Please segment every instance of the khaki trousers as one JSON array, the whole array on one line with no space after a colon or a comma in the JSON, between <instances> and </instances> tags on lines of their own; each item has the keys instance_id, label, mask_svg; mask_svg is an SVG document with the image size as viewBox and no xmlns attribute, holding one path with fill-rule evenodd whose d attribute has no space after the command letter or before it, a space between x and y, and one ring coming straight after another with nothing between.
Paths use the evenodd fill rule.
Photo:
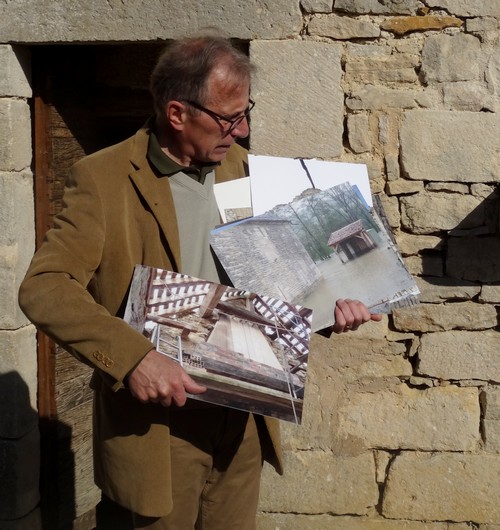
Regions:
<instances>
[{"instance_id":1,"label":"khaki trousers","mask_svg":"<svg viewBox=\"0 0 500 530\"><path fill-rule=\"evenodd\" d=\"M261 445L255 420L252 414L231 409L196 403L190 407L171 410L170 425L171 464L172 468L173 511L164 518L147 518L136 514L132 514L134 530L254 530L259 493L260 476L263 462Z\"/></svg>"}]
</instances>

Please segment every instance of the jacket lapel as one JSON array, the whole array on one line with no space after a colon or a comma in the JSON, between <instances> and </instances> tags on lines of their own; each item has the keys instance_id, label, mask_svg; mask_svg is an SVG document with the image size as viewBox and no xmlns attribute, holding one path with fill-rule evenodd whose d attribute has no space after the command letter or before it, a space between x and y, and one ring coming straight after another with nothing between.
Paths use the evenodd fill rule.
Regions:
<instances>
[{"instance_id":1,"label":"jacket lapel","mask_svg":"<svg viewBox=\"0 0 500 530\"><path fill-rule=\"evenodd\" d=\"M132 151L131 162L135 169L131 171L130 176L140 194L157 220L160 227L167 241L176 263L172 264L176 270L180 270L181 266L179 237L175 207L168 177L158 177L152 172L146 157L148 147L149 135L149 128L145 127L138 131L135 136Z\"/></svg>"}]
</instances>

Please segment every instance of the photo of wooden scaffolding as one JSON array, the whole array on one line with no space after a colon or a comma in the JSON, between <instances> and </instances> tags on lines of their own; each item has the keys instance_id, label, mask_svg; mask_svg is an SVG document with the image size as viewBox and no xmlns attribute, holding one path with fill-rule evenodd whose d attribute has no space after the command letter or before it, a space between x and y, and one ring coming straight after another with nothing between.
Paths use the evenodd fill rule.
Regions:
<instances>
[{"instance_id":1,"label":"photo of wooden scaffolding","mask_svg":"<svg viewBox=\"0 0 500 530\"><path fill-rule=\"evenodd\" d=\"M157 351L178 361L193 378L209 390L192 398L249 411L297 423L301 421L311 328L312 310L281 300L170 271L137 265L135 271L124 319L149 338Z\"/></svg>"}]
</instances>

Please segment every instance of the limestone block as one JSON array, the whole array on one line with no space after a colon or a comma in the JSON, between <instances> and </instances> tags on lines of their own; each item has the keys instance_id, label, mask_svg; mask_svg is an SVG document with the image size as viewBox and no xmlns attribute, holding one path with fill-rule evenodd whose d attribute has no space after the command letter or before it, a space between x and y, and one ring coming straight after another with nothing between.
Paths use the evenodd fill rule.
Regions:
<instances>
[{"instance_id":1,"label":"limestone block","mask_svg":"<svg viewBox=\"0 0 500 530\"><path fill-rule=\"evenodd\" d=\"M393 520L382 518L369 518L361 516L356 517L352 516L336 516L327 514L313 515L303 515L291 513L260 513L257 517L257 526L258 530L349 530L470 530L470 527L449 524L437 522L423 522L400 520ZM494 528L481 528L481 530L498 530L497 526Z\"/></svg>"},{"instance_id":2,"label":"limestone block","mask_svg":"<svg viewBox=\"0 0 500 530\"><path fill-rule=\"evenodd\" d=\"M443 260L441 256L427 254L420 256L410 256L404 257L404 263L409 272L414 276L420 276L424 275L436 277L438 278L444 276L444 271Z\"/></svg>"},{"instance_id":3,"label":"limestone block","mask_svg":"<svg viewBox=\"0 0 500 530\"><path fill-rule=\"evenodd\" d=\"M476 184L472 184L470 187L471 194L481 198L481 199L485 199L498 200L498 195L496 191L496 187L494 186L493 186L480 183Z\"/></svg>"},{"instance_id":4,"label":"limestone block","mask_svg":"<svg viewBox=\"0 0 500 530\"><path fill-rule=\"evenodd\" d=\"M500 286L490 285L482 285L479 299L481 302L486 303L500 304Z\"/></svg>"},{"instance_id":5,"label":"limestone block","mask_svg":"<svg viewBox=\"0 0 500 530\"><path fill-rule=\"evenodd\" d=\"M488 381L500 382L500 361L498 355L500 344L500 334L495 331L489 330L478 332L456 330L433 333L422 335L418 355L418 364L417 369L418 373L445 380L474 379Z\"/></svg>"},{"instance_id":6,"label":"limestone block","mask_svg":"<svg viewBox=\"0 0 500 530\"><path fill-rule=\"evenodd\" d=\"M280 477L268 466L264 469L260 495L260 510L290 512L306 514L310 513L353 514L363 515L378 502L378 487L375 480L375 469L373 455L368 452L355 457L339 457L332 453L321 451L306 451L295 453L285 453L285 476ZM356 496L351 492L356 490Z\"/></svg>"},{"instance_id":7,"label":"limestone block","mask_svg":"<svg viewBox=\"0 0 500 530\"><path fill-rule=\"evenodd\" d=\"M425 185L425 189L430 192L435 191L443 191L452 193L469 194L469 185L465 184L450 182L431 182ZM477 196L477 194L471 193L473 195Z\"/></svg>"},{"instance_id":8,"label":"limestone block","mask_svg":"<svg viewBox=\"0 0 500 530\"><path fill-rule=\"evenodd\" d=\"M492 420L500 420L500 387L488 386L481 394L481 402L483 409L483 414L485 419Z\"/></svg>"},{"instance_id":9,"label":"limestone block","mask_svg":"<svg viewBox=\"0 0 500 530\"><path fill-rule=\"evenodd\" d=\"M416 307L401 309L395 309L393 312L393 322L396 329L402 331L415 331L427 332L444 331L453 329L474 330L479 330L493 328L497 325L497 312L495 307L491 305L485 305L472 302L457 302L444 305L428 304L422 303Z\"/></svg>"},{"instance_id":10,"label":"limestone block","mask_svg":"<svg viewBox=\"0 0 500 530\"><path fill-rule=\"evenodd\" d=\"M420 292L420 300L424 303L438 303L450 300L470 300L476 296L481 291L481 287L471 282L462 281L458 282L456 279L445 277L440 278L436 277L417 277L415 279ZM487 302L489 300L483 300Z\"/></svg>"},{"instance_id":11,"label":"limestone block","mask_svg":"<svg viewBox=\"0 0 500 530\"><path fill-rule=\"evenodd\" d=\"M358 89L352 91L346 101L347 107L352 110L386 110L391 108L402 109L428 108L433 106L437 100L437 94L430 91L418 90L400 90L369 84Z\"/></svg>"},{"instance_id":12,"label":"limestone block","mask_svg":"<svg viewBox=\"0 0 500 530\"><path fill-rule=\"evenodd\" d=\"M455 17L447 16L412 16L410 17L393 17L384 21L381 25L381 29L400 35L416 31L425 31L433 29L435 30L444 29L448 27L460 27L463 23L461 20Z\"/></svg>"},{"instance_id":13,"label":"limestone block","mask_svg":"<svg viewBox=\"0 0 500 530\"><path fill-rule=\"evenodd\" d=\"M334 439L338 423L338 403L345 384L366 385L384 387L388 385L388 380L394 379L399 383L399 377L408 377L412 370L411 364L404 356L406 345L400 342L388 342L384 339L357 338L357 332L325 339L314 336L309 361L302 425L298 427L288 423L282 425L286 447L304 449L318 448L324 450L338 449L337 454L358 454L359 450L353 444L343 447L341 441ZM387 332L387 326L377 323L382 328ZM376 332L376 325L371 328Z\"/></svg>"},{"instance_id":14,"label":"limestone block","mask_svg":"<svg viewBox=\"0 0 500 530\"><path fill-rule=\"evenodd\" d=\"M338 436L365 447L392 450L404 449L434 451L470 451L476 448L480 440L479 430L480 412L477 388L460 388L452 386L428 388L423 390L410 388L402 384L397 387L371 392L361 392L351 391L339 407L338 424Z\"/></svg>"},{"instance_id":15,"label":"limestone block","mask_svg":"<svg viewBox=\"0 0 500 530\"><path fill-rule=\"evenodd\" d=\"M380 195L380 197L384 213L389 224L392 229L398 229L400 225L399 203L397 197L390 197L386 195Z\"/></svg>"},{"instance_id":16,"label":"limestone block","mask_svg":"<svg viewBox=\"0 0 500 530\"><path fill-rule=\"evenodd\" d=\"M304 11L308 13L328 13L332 12L333 8L333 0L301 0L300 4Z\"/></svg>"},{"instance_id":17,"label":"limestone block","mask_svg":"<svg viewBox=\"0 0 500 530\"><path fill-rule=\"evenodd\" d=\"M443 85L444 105L447 110L471 111L478 112L484 109L494 112L495 108L495 101L493 96L484 83L477 81L471 81L467 82L463 81L461 82L447 83Z\"/></svg>"},{"instance_id":18,"label":"limestone block","mask_svg":"<svg viewBox=\"0 0 500 530\"><path fill-rule=\"evenodd\" d=\"M326 158L339 156L343 150L342 138L343 132L343 92L340 87L341 77L341 47L337 44L308 41L284 41L276 42L252 41L250 48L250 56L260 71L252 88L252 93L258 104L252 114L252 126L251 149L254 154L294 157L319 157Z\"/></svg>"},{"instance_id":19,"label":"limestone block","mask_svg":"<svg viewBox=\"0 0 500 530\"><path fill-rule=\"evenodd\" d=\"M38 419L36 411L37 387L37 371L36 344L34 328L30 326L13 331L0 331L0 438L19 438L31 430L36 426Z\"/></svg>"},{"instance_id":20,"label":"limestone block","mask_svg":"<svg viewBox=\"0 0 500 530\"><path fill-rule=\"evenodd\" d=\"M500 454L500 420L493 420L485 419L483 421L484 443L484 448L486 452Z\"/></svg>"},{"instance_id":21,"label":"limestone block","mask_svg":"<svg viewBox=\"0 0 500 530\"><path fill-rule=\"evenodd\" d=\"M0 171L21 171L30 165L32 153L31 150L31 132L30 111L27 102L18 99L0 98Z\"/></svg>"},{"instance_id":22,"label":"limestone block","mask_svg":"<svg viewBox=\"0 0 500 530\"><path fill-rule=\"evenodd\" d=\"M425 83L453 81L462 81L479 80L481 72L480 67L480 41L474 36L461 33L452 36L443 34L430 36L426 40L422 52L422 73Z\"/></svg>"},{"instance_id":23,"label":"limestone block","mask_svg":"<svg viewBox=\"0 0 500 530\"><path fill-rule=\"evenodd\" d=\"M496 153L500 147L500 116L488 113L428 111L415 110L405 114L401 127L401 141L402 163L409 179L438 181L477 182L498 182L500 178L500 160Z\"/></svg>"},{"instance_id":24,"label":"limestone block","mask_svg":"<svg viewBox=\"0 0 500 530\"><path fill-rule=\"evenodd\" d=\"M439 237L435 236L419 235L415 235L404 232L398 232L395 236L400 253L404 256L415 255L424 250L441 250L444 241Z\"/></svg>"},{"instance_id":25,"label":"limestone block","mask_svg":"<svg viewBox=\"0 0 500 530\"><path fill-rule=\"evenodd\" d=\"M448 249L446 266L448 275L456 279L472 281L478 281L486 283L492 283L500 281L500 250L497 237L451 237L448 242Z\"/></svg>"},{"instance_id":26,"label":"limestone block","mask_svg":"<svg viewBox=\"0 0 500 530\"><path fill-rule=\"evenodd\" d=\"M413 14L421 4L418 0L385 0L382 2L379 0L336 0L334 6L336 11L344 11L357 14L391 14L396 15Z\"/></svg>"},{"instance_id":27,"label":"limestone block","mask_svg":"<svg viewBox=\"0 0 500 530\"><path fill-rule=\"evenodd\" d=\"M403 227L416 234L427 234L442 230L450 230L459 226L463 229L477 228L485 223L483 208L480 208L481 200L471 195L463 195L455 194L452 201L449 195L444 193L437 193L426 192L416 195L400 197L401 211L401 219Z\"/></svg>"},{"instance_id":28,"label":"limestone block","mask_svg":"<svg viewBox=\"0 0 500 530\"><path fill-rule=\"evenodd\" d=\"M347 124L349 143L352 149L356 153L369 152L372 148L369 121L367 114L352 114L348 116Z\"/></svg>"},{"instance_id":29,"label":"limestone block","mask_svg":"<svg viewBox=\"0 0 500 530\"><path fill-rule=\"evenodd\" d=\"M398 195L419 193L424 191L424 186L423 182L407 180L409 179L400 178L395 180L388 182L386 187L388 195Z\"/></svg>"},{"instance_id":30,"label":"limestone block","mask_svg":"<svg viewBox=\"0 0 500 530\"><path fill-rule=\"evenodd\" d=\"M370 21L335 15L325 15L321 16L315 16L310 22L308 26L308 31L311 36L322 36L340 40L347 40L357 38L377 38L380 34L380 30L378 26Z\"/></svg>"},{"instance_id":31,"label":"limestone block","mask_svg":"<svg viewBox=\"0 0 500 530\"><path fill-rule=\"evenodd\" d=\"M0 483L0 519L15 519L23 517L35 508L39 500L39 461L40 457L38 428L34 428L30 433L18 440L6 440L0 439L0 475L2 479Z\"/></svg>"},{"instance_id":32,"label":"limestone block","mask_svg":"<svg viewBox=\"0 0 500 530\"><path fill-rule=\"evenodd\" d=\"M0 78L0 97L13 96L29 98L32 94L30 83L31 81L29 74L31 70L30 63L30 57L28 49L18 46L4 45L0 45L0 68L2 75Z\"/></svg>"},{"instance_id":33,"label":"limestone block","mask_svg":"<svg viewBox=\"0 0 500 530\"><path fill-rule=\"evenodd\" d=\"M0 20L0 32L4 42L135 41L150 41L183 37L202 28L215 27L225 30L230 37L245 39L279 39L297 35L302 27L302 19L299 2L281 0L265 3L255 0L230 0L201 3L197 1L180 2L159 0L152 0L147 2L117 1L103 2L99 0L75 0L71 3L51 0L21 0L7 3L3 8Z\"/></svg>"},{"instance_id":34,"label":"limestone block","mask_svg":"<svg viewBox=\"0 0 500 530\"><path fill-rule=\"evenodd\" d=\"M466 20L466 32L478 36L483 43L487 44L498 45L498 20L492 17L480 17L476 18L470 18Z\"/></svg>"},{"instance_id":35,"label":"limestone block","mask_svg":"<svg viewBox=\"0 0 500 530\"><path fill-rule=\"evenodd\" d=\"M414 453L405 452L396 457L390 469L387 483L383 498L382 513L385 517L416 520L453 521L473 521L477 523L500 523L500 503L498 503L498 492L500 488L500 456L444 453L440 454Z\"/></svg>"},{"instance_id":36,"label":"limestone block","mask_svg":"<svg viewBox=\"0 0 500 530\"><path fill-rule=\"evenodd\" d=\"M416 83L418 79L415 69L419 62L419 56L403 54L397 54L393 55L386 55L363 57L356 57L348 58L345 65L346 77L346 81L351 82L374 83L372 84L383 83L397 82L406 83Z\"/></svg>"},{"instance_id":37,"label":"limestone block","mask_svg":"<svg viewBox=\"0 0 500 530\"><path fill-rule=\"evenodd\" d=\"M477 18L470 18L466 20L466 28L467 32L472 33L492 32L498 29L499 25L498 20L492 17L482 16Z\"/></svg>"},{"instance_id":38,"label":"limestone block","mask_svg":"<svg viewBox=\"0 0 500 530\"><path fill-rule=\"evenodd\" d=\"M490 0L487 2L481 2L477 0L429 0L425 3L432 8L439 8L444 9L451 14L458 16L463 16L467 17L474 16L489 16L496 17L500 16L500 0Z\"/></svg>"},{"instance_id":39,"label":"limestone block","mask_svg":"<svg viewBox=\"0 0 500 530\"><path fill-rule=\"evenodd\" d=\"M385 153L385 165L387 176L387 181L399 180L400 176L399 153Z\"/></svg>"}]
</instances>

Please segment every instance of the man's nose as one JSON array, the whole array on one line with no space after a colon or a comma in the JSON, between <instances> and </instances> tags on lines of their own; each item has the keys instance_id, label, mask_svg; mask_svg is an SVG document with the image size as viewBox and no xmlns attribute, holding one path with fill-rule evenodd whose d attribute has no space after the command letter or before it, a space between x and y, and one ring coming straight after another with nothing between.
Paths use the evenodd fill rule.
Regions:
<instances>
[{"instance_id":1,"label":"man's nose","mask_svg":"<svg viewBox=\"0 0 500 530\"><path fill-rule=\"evenodd\" d=\"M248 118L244 117L242 121L231 131L231 135L236 138L246 138L249 134L249 127Z\"/></svg>"}]
</instances>

